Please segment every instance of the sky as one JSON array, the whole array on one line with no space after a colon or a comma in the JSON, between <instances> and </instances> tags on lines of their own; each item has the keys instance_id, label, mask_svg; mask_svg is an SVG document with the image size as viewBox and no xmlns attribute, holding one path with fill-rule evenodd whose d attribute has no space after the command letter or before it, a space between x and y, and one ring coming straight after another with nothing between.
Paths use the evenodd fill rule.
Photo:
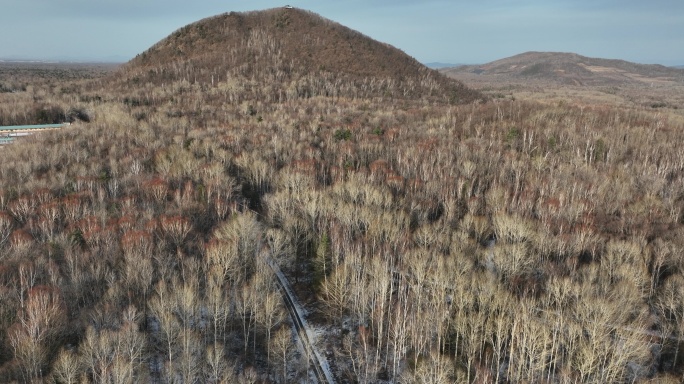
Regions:
<instances>
[{"instance_id":1,"label":"sky","mask_svg":"<svg viewBox=\"0 0 684 384\"><path fill-rule=\"evenodd\" d=\"M391 44L424 63L437 62L457 64L485 63L529 51L574 52L585 56L626 60L641 63L655 63L667 65L684 65L684 0L426 0L284 0L294 7L306 9L358 31L377 40ZM0 59L66 60L79 61L127 61L179 28L200 19L226 12L257 10L285 6L283 2L262 0L0 0Z\"/></svg>"}]
</instances>

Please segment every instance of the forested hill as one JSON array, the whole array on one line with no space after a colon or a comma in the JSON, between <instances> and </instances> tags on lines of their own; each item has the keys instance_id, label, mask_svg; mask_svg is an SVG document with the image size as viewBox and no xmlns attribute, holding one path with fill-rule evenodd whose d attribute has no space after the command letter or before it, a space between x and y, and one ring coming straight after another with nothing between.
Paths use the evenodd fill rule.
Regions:
<instances>
[{"instance_id":1,"label":"forested hill","mask_svg":"<svg viewBox=\"0 0 684 384\"><path fill-rule=\"evenodd\" d=\"M186 81L191 84L213 85L238 79L251 81L254 86L266 89L259 95L280 100L296 97L329 96L362 97L423 98L463 103L481 98L480 94L467 88L462 84L426 67L397 48L374 40L358 32L310 12L298 9L275 8L268 10L243 13L232 12L204 19L179 29L128 63L112 80L128 88L144 84L167 85L176 81Z\"/></svg>"}]
</instances>

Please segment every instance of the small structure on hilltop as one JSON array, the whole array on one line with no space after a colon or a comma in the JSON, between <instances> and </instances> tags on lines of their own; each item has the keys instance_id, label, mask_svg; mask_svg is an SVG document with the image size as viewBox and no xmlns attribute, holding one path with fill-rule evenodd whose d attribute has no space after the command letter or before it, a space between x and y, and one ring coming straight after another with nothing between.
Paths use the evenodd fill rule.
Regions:
<instances>
[{"instance_id":1,"label":"small structure on hilltop","mask_svg":"<svg viewBox=\"0 0 684 384\"><path fill-rule=\"evenodd\" d=\"M287 9L293 9L293 7L289 5L285 5L284 8Z\"/></svg>"}]
</instances>

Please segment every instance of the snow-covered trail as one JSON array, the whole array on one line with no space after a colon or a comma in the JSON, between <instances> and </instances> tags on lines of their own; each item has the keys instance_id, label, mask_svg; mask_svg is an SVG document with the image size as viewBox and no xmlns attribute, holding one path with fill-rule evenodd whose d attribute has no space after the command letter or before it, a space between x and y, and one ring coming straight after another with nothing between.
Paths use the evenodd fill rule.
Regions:
<instances>
[{"instance_id":1,"label":"snow-covered trail","mask_svg":"<svg viewBox=\"0 0 684 384\"><path fill-rule=\"evenodd\" d=\"M265 260L276 276L282 293L285 304L292 319L302 343L307 351L307 355L313 364L319 383L326 383L333 384L335 381L327 360L322 355L318 350L312 341L315 335L308 325L302 314L304 312L298 302L290 286L288 281L280 269L270 258L266 257Z\"/></svg>"}]
</instances>

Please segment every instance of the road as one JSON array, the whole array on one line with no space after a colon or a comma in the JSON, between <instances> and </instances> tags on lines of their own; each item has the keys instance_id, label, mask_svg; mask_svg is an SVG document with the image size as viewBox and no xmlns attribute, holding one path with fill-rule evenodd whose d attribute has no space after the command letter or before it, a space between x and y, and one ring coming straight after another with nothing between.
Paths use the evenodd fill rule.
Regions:
<instances>
[{"instance_id":1,"label":"road","mask_svg":"<svg viewBox=\"0 0 684 384\"><path fill-rule=\"evenodd\" d=\"M0 145L4 145L13 143L17 137L26 136L44 131L60 129L67 125L70 125L70 123L65 123L63 124L55 124L33 125L11 126L0 126Z\"/></svg>"},{"instance_id":2,"label":"road","mask_svg":"<svg viewBox=\"0 0 684 384\"><path fill-rule=\"evenodd\" d=\"M273 271L277 279L285 304L292 319L298 334L306 351L308 358L313 366L317 378L319 383L327 383L331 384L335 382L331 371L327 361L312 342L313 338L313 334L302 314L302 310L295 295L294 294L288 281L280 269L268 256L265 261Z\"/></svg>"}]
</instances>

